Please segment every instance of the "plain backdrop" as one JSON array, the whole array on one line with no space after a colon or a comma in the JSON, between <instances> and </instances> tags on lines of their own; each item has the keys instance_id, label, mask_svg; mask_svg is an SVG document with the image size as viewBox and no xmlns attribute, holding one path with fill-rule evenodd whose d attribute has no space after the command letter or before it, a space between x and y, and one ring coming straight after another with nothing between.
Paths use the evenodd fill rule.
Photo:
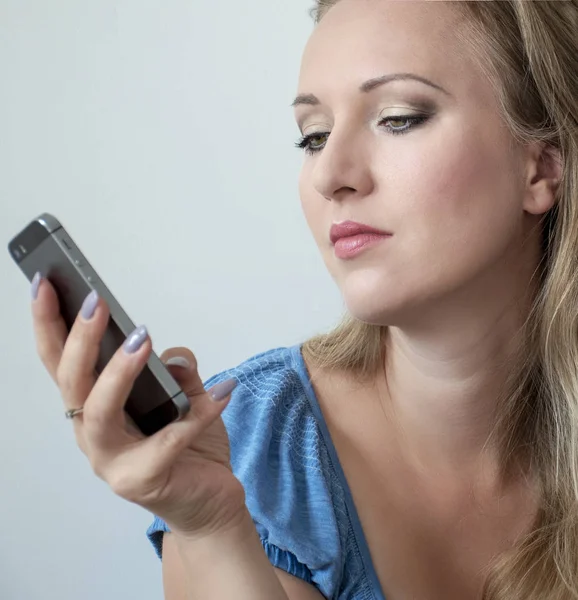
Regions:
<instances>
[{"instance_id":1,"label":"plain backdrop","mask_svg":"<svg viewBox=\"0 0 578 600\"><path fill-rule=\"evenodd\" d=\"M342 298L326 271L301 212L297 178L303 156L293 145L299 135L290 104L295 97L302 51L314 25L308 13L313 0L188 1L98 0L0 0L0 235L6 246L0 257L1 290L0 301L0 475L0 599L5 600L157 600L162 598L161 565L144 534L152 518L148 512L115 496L93 473L76 444L58 391L36 355L31 325L29 284L6 251L8 240L43 211L58 217L134 321L148 326L156 353L172 346L188 346L195 352L203 380L268 348L290 345L336 324L343 310Z\"/></svg>"}]
</instances>

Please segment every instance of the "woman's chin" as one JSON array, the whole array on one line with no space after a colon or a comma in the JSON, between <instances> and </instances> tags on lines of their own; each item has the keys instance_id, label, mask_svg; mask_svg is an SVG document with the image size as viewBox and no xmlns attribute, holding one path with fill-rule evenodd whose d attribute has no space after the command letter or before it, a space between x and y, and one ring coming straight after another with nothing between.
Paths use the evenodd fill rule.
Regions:
<instances>
[{"instance_id":1,"label":"woman's chin","mask_svg":"<svg viewBox=\"0 0 578 600\"><path fill-rule=\"evenodd\" d=\"M410 312L418 308L398 289L392 290L391 286L385 285L376 286L364 285L359 279L356 285L347 285L341 288L343 299L349 313L358 320L371 325L389 326L405 320Z\"/></svg>"},{"instance_id":2,"label":"woman's chin","mask_svg":"<svg viewBox=\"0 0 578 600\"><path fill-rule=\"evenodd\" d=\"M391 305L382 297L375 295L370 297L358 294L348 294L344 299L349 313L356 319L365 323L373 325L389 325L393 317Z\"/></svg>"}]
</instances>

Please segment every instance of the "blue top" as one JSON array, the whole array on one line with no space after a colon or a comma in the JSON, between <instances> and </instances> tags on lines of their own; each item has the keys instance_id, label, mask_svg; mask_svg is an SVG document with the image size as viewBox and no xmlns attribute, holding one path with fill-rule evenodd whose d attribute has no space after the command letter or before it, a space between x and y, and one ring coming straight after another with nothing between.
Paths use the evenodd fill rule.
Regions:
<instances>
[{"instance_id":1,"label":"blue top","mask_svg":"<svg viewBox=\"0 0 578 600\"><path fill-rule=\"evenodd\" d=\"M246 504L271 564L314 585L327 600L385 600L370 555L369 550L351 494L302 357L300 344L271 350L255 355L236 367L219 373L205 382L205 389L233 377L239 382L222 416L229 438L233 473L242 483L246 493ZM169 530L165 522L156 516L146 534L162 560L162 533Z\"/></svg>"}]
</instances>

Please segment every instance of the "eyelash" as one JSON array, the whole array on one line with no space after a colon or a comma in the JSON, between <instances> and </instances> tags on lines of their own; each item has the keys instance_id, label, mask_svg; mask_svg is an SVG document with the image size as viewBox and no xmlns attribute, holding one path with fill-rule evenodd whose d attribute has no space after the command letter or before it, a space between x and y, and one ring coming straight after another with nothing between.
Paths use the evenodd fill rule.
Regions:
<instances>
[{"instance_id":1,"label":"eyelash","mask_svg":"<svg viewBox=\"0 0 578 600\"><path fill-rule=\"evenodd\" d=\"M425 115L400 115L398 116L388 116L381 120L378 125L380 126L390 121L407 121L411 123L411 125L402 130L389 130L392 135L403 135L405 134L415 127L421 125L429 119L429 116ZM321 151L324 147L312 148L310 144L312 140L319 137L328 136L330 132L317 132L305 135L296 142L295 147L305 150L306 154L312 155Z\"/></svg>"}]
</instances>

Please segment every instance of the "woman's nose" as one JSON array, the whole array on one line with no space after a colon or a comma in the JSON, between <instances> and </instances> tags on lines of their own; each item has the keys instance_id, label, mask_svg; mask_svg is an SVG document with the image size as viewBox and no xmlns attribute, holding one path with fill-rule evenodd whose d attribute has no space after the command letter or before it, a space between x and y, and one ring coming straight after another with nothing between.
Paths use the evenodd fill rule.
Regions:
<instances>
[{"instance_id":1,"label":"woman's nose","mask_svg":"<svg viewBox=\"0 0 578 600\"><path fill-rule=\"evenodd\" d=\"M324 147L319 152L316 158L312 173L312 184L316 191L328 200L341 200L344 196L355 195L362 197L370 194L374 186L370 162L370 142L363 140L363 134L355 135L343 131L337 134L335 130L328 137Z\"/></svg>"}]
</instances>

